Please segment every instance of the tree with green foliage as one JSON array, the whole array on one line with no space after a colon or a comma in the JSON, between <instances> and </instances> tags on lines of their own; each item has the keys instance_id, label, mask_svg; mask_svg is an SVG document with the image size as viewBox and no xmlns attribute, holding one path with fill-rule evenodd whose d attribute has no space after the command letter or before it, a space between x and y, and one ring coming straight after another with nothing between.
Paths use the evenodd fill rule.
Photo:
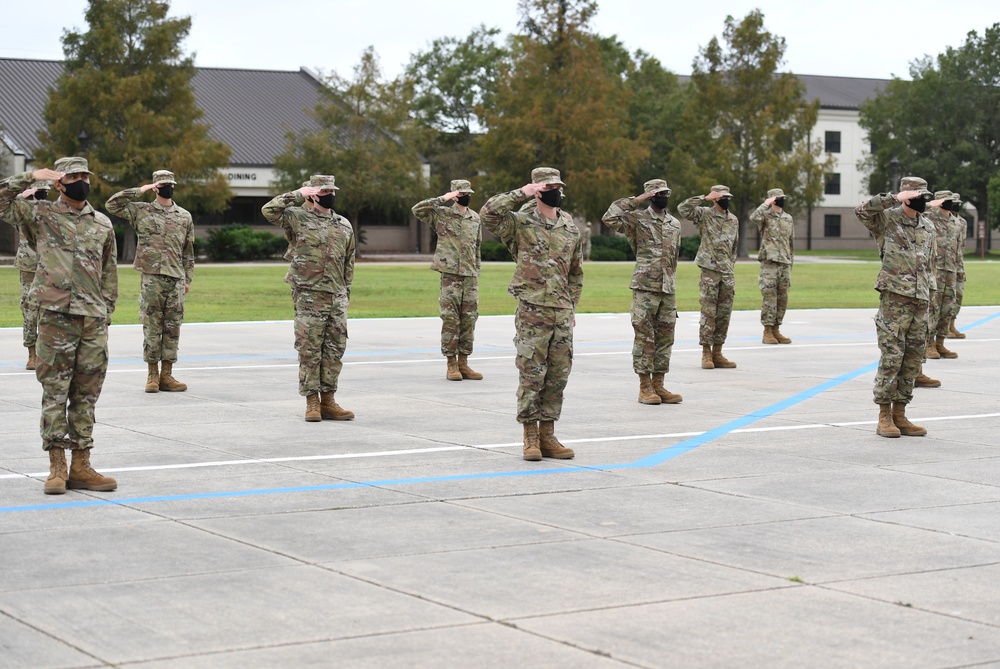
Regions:
<instances>
[{"instance_id":1,"label":"tree with green foliage","mask_svg":"<svg viewBox=\"0 0 1000 669\"><path fill-rule=\"evenodd\" d=\"M543 165L559 168L567 185L566 209L591 221L598 220L610 202L629 191L638 168L649 156L645 138L629 137L629 112L630 94L621 78L609 71L600 39L587 27L597 8L594 0L519 0L522 34L512 37L510 60L502 64L495 102L487 112L484 123L489 130L480 143L482 164L487 168L489 190L500 192L525 184L532 168Z\"/></svg>"},{"instance_id":2,"label":"tree with green foliage","mask_svg":"<svg viewBox=\"0 0 1000 669\"><path fill-rule=\"evenodd\" d=\"M958 48L949 47L935 58L925 57L910 64L911 82L893 78L879 95L862 104L860 125L867 131L874 150L861 165L868 171L871 192L888 191L896 159L901 174L914 174L927 179L932 188L957 191L976 207L978 214L997 227L998 221L989 215L994 206L990 201L989 186L1000 164L1000 23L995 23L980 36L975 30L969 33L964 43Z\"/></svg>"},{"instance_id":3,"label":"tree with green foliage","mask_svg":"<svg viewBox=\"0 0 1000 669\"><path fill-rule=\"evenodd\" d=\"M406 221L412 203L423 198L428 190L419 148L426 139L426 132L410 116L414 93L412 82L403 77L390 80L383 78L377 53L369 46L363 53L350 81L334 73L327 77L320 101L313 111L319 129L289 133L286 151L275 158L278 192L296 190L313 174L334 174L339 188L335 208L350 219L362 244L364 239L362 226L367 219L379 216Z\"/></svg>"},{"instance_id":4,"label":"tree with green foliage","mask_svg":"<svg viewBox=\"0 0 1000 669\"><path fill-rule=\"evenodd\" d=\"M406 76L413 82L414 93L412 113L421 124L435 132L424 153L430 162L434 192L447 192L450 179L467 178L477 185L476 141L483 122L482 116L494 103L501 63L507 58L508 50L498 43L499 30L481 25L463 39L447 37L434 40L428 50L413 54L406 70Z\"/></svg>"},{"instance_id":5,"label":"tree with green foliage","mask_svg":"<svg viewBox=\"0 0 1000 669\"><path fill-rule=\"evenodd\" d=\"M180 46L190 31L191 19L168 17L169 3L150 0L89 0L85 17L89 27L85 32L63 31L64 68L44 108L45 130L40 133L41 147L35 160L39 165L51 165L57 157L72 155L85 156L93 173L91 203L102 203L118 189L149 183L153 170L170 169L178 177L178 200L193 211L222 212L232 195L220 168L229 166L230 148L209 136L209 127L201 121L204 113L197 107L192 85L195 69L192 56L185 56Z\"/></svg>"},{"instance_id":6,"label":"tree with green foliage","mask_svg":"<svg viewBox=\"0 0 1000 669\"><path fill-rule=\"evenodd\" d=\"M684 109L678 141L677 170L691 179L689 186L696 192L706 193L713 184L726 184L734 195L730 210L740 219L739 257L747 256L747 223L750 213L765 199L768 188L782 188L787 194L790 213L819 201L823 192L823 175L833 163L823 155L821 146L809 144L809 133L818 118L819 102L805 100L805 86L794 74L777 72L784 61L785 39L764 29L764 14L754 9L741 22L728 15L723 33L724 45L714 36L694 60L689 104Z\"/></svg>"}]
</instances>

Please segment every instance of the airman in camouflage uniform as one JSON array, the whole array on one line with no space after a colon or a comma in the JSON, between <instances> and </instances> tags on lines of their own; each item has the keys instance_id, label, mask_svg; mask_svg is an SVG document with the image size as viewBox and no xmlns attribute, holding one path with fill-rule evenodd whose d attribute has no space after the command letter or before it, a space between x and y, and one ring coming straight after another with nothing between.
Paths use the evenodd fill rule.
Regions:
<instances>
[{"instance_id":1,"label":"airman in camouflage uniform","mask_svg":"<svg viewBox=\"0 0 1000 669\"><path fill-rule=\"evenodd\" d=\"M292 240L291 262L285 281L291 285L295 310L295 344L299 361L299 394L306 397L305 421L316 422L326 419L351 421L356 415L336 404L335 397L347 342L347 314L354 273L355 240L350 221L333 211L336 187L333 175L312 175L306 187L274 197L262 209L264 217L271 223L284 229L287 238Z\"/></svg>"},{"instance_id":2,"label":"airman in camouflage uniform","mask_svg":"<svg viewBox=\"0 0 1000 669\"><path fill-rule=\"evenodd\" d=\"M855 210L855 215L874 235L882 261L882 267L875 284L875 289L880 292L880 306L875 322L881 356L874 387L874 401L881 408L876 433L885 437L926 436L926 429L912 424L905 415L905 407L912 399L914 384L919 373L926 349L929 306L932 293L935 289L935 232L933 223L922 213L931 197L925 180L917 177L904 177L901 182L899 194L879 194L861 203Z\"/></svg>"},{"instance_id":3,"label":"airman in camouflage uniform","mask_svg":"<svg viewBox=\"0 0 1000 669\"><path fill-rule=\"evenodd\" d=\"M517 265L507 291L519 301L515 315L515 334L516 362L520 379L517 395L517 421L523 425L523 458L536 462L544 457L566 459L574 457L574 451L562 445L554 435L554 422L560 418L564 392L572 366L574 313L582 293L583 279L581 235L570 215L561 209L563 183L558 170L548 167L538 167L531 172L531 183L513 191L496 195L489 199L481 210L483 224L509 248ZM536 207L516 211L517 206L529 198L536 200Z\"/></svg>"},{"instance_id":4,"label":"airman in camouflage uniform","mask_svg":"<svg viewBox=\"0 0 1000 669\"><path fill-rule=\"evenodd\" d=\"M676 404L682 402L682 396L668 391L663 385L664 377L668 372L676 322L675 276L680 244L680 223L669 213L667 206L671 190L663 179L653 179L645 183L643 195L616 200L602 218L603 224L626 237L636 257L636 262L630 285L632 290L631 321L634 331L633 368L640 380L638 402L645 404Z\"/></svg>"},{"instance_id":5,"label":"airman in camouflage uniform","mask_svg":"<svg viewBox=\"0 0 1000 669\"><path fill-rule=\"evenodd\" d=\"M735 294L734 269L739 230L738 218L727 210L732 196L727 186L715 184L708 195L689 198L677 207L681 217L691 221L699 230L701 240L695 263L701 268L700 289L701 314L699 336L699 342L702 347L702 369L735 368L737 364L723 357L722 348L727 337ZM707 201L709 206L700 206Z\"/></svg>"},{"instance_id":6,"label":"airman in camouflage uniform","mask_svg":"<svg viewBox=\"0 0 1000 669\"><path fill-rule=\"evenodd\" d=\"M21 225L15 225L19 236L18 250L15 259L15 267L19 270L20 288L20 306L23 321L22 332L23 345L28 349L27 370L35 370L37 362L36 349L38 326L38 307L31 295L31 287L34 280L38 259L30 229ZM22 192L19 196L29 201L47 200L48 190L52 188L52 181L40 181L32 184L30 188Z\"/></svg>"},{"instance_id":7,"label":"airman in camouflage uniform","mask_svg":"<svg viewBox=\"0 0 1000 669\"><path fill-rule=\"evenodd\" d=\"M108 364L107 329L118 296L115 235L110 220L88 204L90 173L86 159L72 157L57 159L54 169L42 169L13 176L0 189L0 216L29 231L39 258L31 293L39 306L39 327L36 376L42 385L41 438L50 460L50 474L44 485L45 494L63 494L67 487L107 492L116 489L116 481L93 470L90 464L96 403L102 388ZM30 202L17 196L35 181L52 180L60 195L59 200ZM67 472L65 451L72 448L72 464Z\"/></svg>"},{"instance_id":8,"label":"airman in camouflage uniform","mask_svg":"<svg viewBox=\"0 0 1000 669\"><path fill-rule=\"evenodd\" d=\"M934 261L936 289L932 294L929 309L926 357L931 359L948 358L958 358L957 354L944 346L944 340L947 335L955 302L957 240L950 210L953 205L951 191L941 190L934 193L934 200L930 202L925 215L933 224L936 236L936 256Z\"/></svg>"},{"instance_id":9,"label":"airman in camouflage uniform","mask_svg":"<svg viewBox=\"0 0 1000 669\"><path fill-rule=\"evenodd\" d=\"M481 380L484 376L468 367L468 357L473 351L475 325L478 318L478 280L481 264L480 250L482 237L480 215L468 207L471 194L475 193L468 180L452 180L450 193L422 201L413 206L412 212L416 218L430 225L438 237L437 245L431 268L441 274L439 306L442 321L441 350L447 361L446 379L456 381L466 379Z\"/></svg>"},{"instance_id":10,"label":"airman in camouflage uniform","mask_svg":"<svg viewBox=\"0 0 1000 669\"><path fill-rule=\"evenodd\" d=\"M760 233L760 247L757 258L760 264L759 277L759 287L762 295L761 322L764 329L762 344L790 344L791 340L779 331L786 311L791 280L791 270L794 259L794 222L792 217L784 211L785 194L778 188L767 191L767 198L750 216L750 220L756 224Z\"/></svg>"},{"instance_id":11,"label":"airman in camouflage uniform","mask_svg":"<svg viewBox=\"0 0 1000 669\"><path fill-rule=\"evenodd\" d=\"M184 301L194 275L193 223L191 213L175 204L173 197L176 182L173 172L160 170L152 174L152 183L118 192L107 201L106 208L112 214L123 218L136 230L137 244L134 267L142 273L139 300L139 319L143 326L143 358L149 369L144 392L153 393L160 391L178 392L187 390L187 385L179 382L172 376L172 366L177 360L180 330L184 315ZM140 201L141 197L151 189L156 196L152 203Z\"/></svg>"},{"instance_id":12,"label":"airman in camouflage uniform","mask_svg":"<svg viewBox=\"0 0 1000 669\"><path fill-rule=\"evenodd\" d=\"M965 243L967 232L967 221L961 216L962 206L960 193L953 193L953 209L951 209L953 216L954 234L956 238L956 256L955 260L956 272L955 301L949 327L948 338L965 339L966 334L957 330L955 323L963 301L966 276L964 263Z\"/></svg>"}]
</instances>

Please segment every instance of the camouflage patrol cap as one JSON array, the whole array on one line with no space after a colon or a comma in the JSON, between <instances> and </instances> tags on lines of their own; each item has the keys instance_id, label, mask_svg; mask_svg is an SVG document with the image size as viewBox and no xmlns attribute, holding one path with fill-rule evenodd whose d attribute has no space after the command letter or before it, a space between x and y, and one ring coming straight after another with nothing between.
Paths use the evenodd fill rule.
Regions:
<instances>
[{"instance_id":1,"label":"camouflage patrol cap","mask_svg":"<svg viewBox=\"0 0 1000 669\"><path fill-rule=\"evenodd\" d=\"M339 188L335 186L335 175L325 175L313 174L307 182L303 184L305 186L314 187L326 190L339 190Z\"/></svg>"},{"instance_id":2,"label":"camouflage patrol cap","mask_svg":"<svg viewBox=\"0 0 1000 669\"><path fill-rule=\"evenodd\" d=\"M644 183L643 187L644 189L644 193L651 193L649 192L657 193L665 191L668 197L672 192L665 180L659 179L653 179Z\"/></svg>"},{"instance_id":3,"label":"camouflage patrol cap","mask_svg":"<svg viewBox=\"0 0 1000 669\"><path fill-rule=\"evenodd\" d=\"M557 184L563 187L566 185L561 179L559 170L549 167L538 167L532 170L531 175L532 183L537 184Z\"/></svg>"},{"instance_id":4,"label":"camouflage patrol cap","mask_svg":"<svg viewBox=\"0 0 1000 669\"><path fill-rule=\"evenodd\" d=\"M53 181L50 180L34 181L30 187L37 190L42 189L47 190L53 188Z\"/></svg>"},{"instance_id":5,"label":"camouflage patrol cap","mask_svg":"<svg viewBox=\"0 0 1000 669\"><path fill-rule=\"evenodd\" d=\"M715 185L711 187L711 192L716 192L720 193L724 196L729 197L733 197L728 187L724 185Z\"/></svg>"},{"instance_id":6,"label":"camouflage patrol cap","mask_svg":"<svg viewBox=\"0 0 1000 669\"><path fill-rule=\"evenodd\" d=\"M907 177L903 177L900 182L900 191L918 191L924 195L926 200L933 194L928 190L926 180L918 177L909 176Z\"/></svg>"},{"instance_id":7,"label":"camouflage patrol cap","mask_svg":"<svg viewBox=\"0 0 1000 669\"><path fill-rule=\"evenodd\" d=\"M953 193L948 190L943 190L937 191L933 194L933 200L951 200L953 197Z\"/></svg>"},{"instance_id":8,"label":"camouflage patrol cap","mask_svg":"<svg viewBox=\"0 0 1000 669\"><path fill-rule=\"evenodd\" d=\"M176 185L175 175L171 172L167 170L158 170L152 173L152 183L163 183Z\"/></svg>"},{"instance_id":9,"label":"camouflage patrol cap","mask_svg":"<svg viewBox=\"0 0 1000 669\"><path fill-rule=\"evenodd\" d=\"M961 201L960 193L956 192L952 192L952 200L955 202L960 203Z\"/></svg>"},{"instance_id":10,"label":"camouflage patrol cap","mask_svg":"<svg viewBox=\"0 0 1000 669\"><path fill-rule=\"evenodd\" d=\"M779 198L785 197L783 190L779 188L775 188L767 191L767 197L770 198L772 197Z\"/></svg>"},{"instance_id":11,"label":"camouflage patrol cap","mask_svg":"<svg viewBox=\"0 0 1000 669\"><path fill-rule=\"evenodd\" d=\"M93 174L89 169L88 161L84 158L80 157L64 157L56 160L54 167L55 170L66 174L83 173Z\"/></svg>"},{"instance_id":12,"label":"camouflage patrol cap","mask_svg":"<svg viewBox=\"0 0 1000 669\"><path fill-rule=\"evenodd\" d=\"M475 192L471 187L471 183L467 180L452 180L450 186L451 191L456 191L462 193L467 193L471 194Z\"/></svg>"}]
</instances>

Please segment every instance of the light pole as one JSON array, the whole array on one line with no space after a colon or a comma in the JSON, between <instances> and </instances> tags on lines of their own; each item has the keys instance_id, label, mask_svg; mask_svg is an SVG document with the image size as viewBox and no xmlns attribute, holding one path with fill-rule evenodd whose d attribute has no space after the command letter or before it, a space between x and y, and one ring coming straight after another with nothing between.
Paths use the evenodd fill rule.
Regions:
<instances>
[{"instance_id":1,"label":"light pole","mask_svg":"<svg viewBox=\"0 0 1000 669\"><path fill-rule=\"evenodd\" d=\"M894 156L890 161L891 173L891 192L898 192L900 181L900 163L897 157Z\"/></svg>"}]
</instances>

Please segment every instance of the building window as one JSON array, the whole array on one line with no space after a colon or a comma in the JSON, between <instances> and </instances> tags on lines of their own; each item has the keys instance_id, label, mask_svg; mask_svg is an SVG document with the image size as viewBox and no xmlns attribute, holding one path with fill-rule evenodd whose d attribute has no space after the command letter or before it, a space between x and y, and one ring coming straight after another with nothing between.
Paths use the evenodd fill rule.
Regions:
<instances>
[{"instance_id":1,"label":"building window","mask_svg":"<svg viewBox=\"0 0 1000 669\"><path fill-rule=\"evenodd\" d=\"M840 173L826 174L826 181L824 193L827 195L839 195L841 192Z\"/></svg>"},{"instance_id":2,"label":"building window","mask_svg":"<svg viewBox=\"0 0 1000 669\"><path fill-rule=\"evenodd\" d=\"M829 153L841 153L841 131L825 131L825 151Z\"/></svg>"},{"instance_id":3,"label":"building window","mask_svg":"<svg viewBox=\"0 0 1000 669\"><path fill-rule=\"evenodd\" d=\"M824 237L841 237L841 216L837 214L826 214L824 217Z\"/></svg>"}]
</instances>

